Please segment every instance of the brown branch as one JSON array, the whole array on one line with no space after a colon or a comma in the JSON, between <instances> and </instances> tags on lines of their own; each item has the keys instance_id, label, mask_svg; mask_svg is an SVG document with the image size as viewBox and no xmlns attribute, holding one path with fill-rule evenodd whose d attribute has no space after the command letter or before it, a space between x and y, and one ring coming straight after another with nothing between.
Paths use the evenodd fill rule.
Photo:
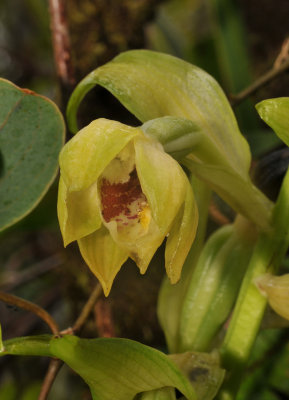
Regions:
<instances>
[{"instance_id":1,"label":"brown branch","mask_svg":"<svg viewBox=\"0 0 289 400\"><path fill-rule=\"evenodd\" d=\"M0 291L0 301L2 301L8 304L24 309L33 313L43 320L50 328L53 334L57 336L59 335L59 331L58 326L56 322L49 313L39 306L31 302L10 294Z\"/></svg>"},{"instance_id":2,"label":"brown branch","mask_svg":"<svg viewBox=\"0 0 289 400\"><path fill-rule=\"evenodd\" d=\"M62 360L56 359L51 359L46 375L42 384L41 390L39 396L38 395L38 400L46 400L47 398L53 383L59 371L63 364Z\"/></svg>"},{"instance_id":3,"label":"brown branch","mask_svg":"<svg viewBox=\"0 0 289 400\"><path fill-rule=\"evenodd\" d=\"M102 289L100 285L101 284L97 284L91 294L89 298L82 309L81 313L80 314L75 322L72 327L66 329L62 331L61 332L62 335L67 334L74 334L81 329L87 319L93 308L95 303L102 293Z\"/></svg>"},{"instance_id":4,"label":"brown branch","mask_svg":"<svg viewBox=\"0 0 289 400\"><path fill-rule=\"evenodd\" d=\"M283 73L289 69L289 38L286 38L282 45L281 49L274 63L273 68L259 78L248 87L236 95L230 95L230 102L233 107L236 106L259 89L270 82Z\"/></svg>"},{"instance_id":5,"label":"brown branch","mask_svg":"<svg viewBox=\"0 0 289 400\"><path fill-rule=\"evenodd\" d=\"M103 299L101 299L95 304L94 313L95 317L95 321L97 328L98 333L100 337L114 337L116 336L114 327L111 314L111 308L107 301Z\"/></svg>"},{"instance_id":6,"label":"brown branch","mask_svg":"<svg viewBox=\"0 0 289 400\"><path fill-rule=\"evenodd\" d=\"M57 74L63 86L68 87L68 88L74 85L75 81L74 76L74 72L71 57L71 51L69 33L66 13L65 4L65 0L49 0L50 19L51 23L52 39L54 53L54 57L56 66Z\"/></svg>"}]
</instances>

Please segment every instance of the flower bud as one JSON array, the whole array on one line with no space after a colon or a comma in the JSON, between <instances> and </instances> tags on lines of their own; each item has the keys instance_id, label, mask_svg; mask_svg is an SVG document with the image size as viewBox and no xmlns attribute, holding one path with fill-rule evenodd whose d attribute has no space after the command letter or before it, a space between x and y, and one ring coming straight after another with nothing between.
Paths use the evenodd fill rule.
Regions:
<instances>
[{"instance_id":1,"label":"flower bud","mask_svg":"<svg viewBox=\"0 0 289 400\"><path fill-rule=\"evenodd\" d=\"M257 286L261 293L267 297L269 304L274 311L278 314L284 318L289 320L289 273L281 276L276 276L269 274L265 274L265 275L258 277L255 282Z\"/></svg>"}]
</instances>

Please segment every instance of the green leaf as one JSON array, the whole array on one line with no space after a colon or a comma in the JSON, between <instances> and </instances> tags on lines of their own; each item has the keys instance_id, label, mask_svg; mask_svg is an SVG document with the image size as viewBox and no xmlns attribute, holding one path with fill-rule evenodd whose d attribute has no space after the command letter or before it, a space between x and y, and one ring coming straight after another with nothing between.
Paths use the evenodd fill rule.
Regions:
<instances>
[{"instance_id":1,"label":"green leaf","mask_svg":"<svg viewBox=\"0 0 289 400\"><path fill-rule=\"evenodd\" d=\"M49 100L26 89L21 89L8 81L0 78L0 202L0 230L7 228L28 214L40 201L45 194L55 178L58 168L58 156L64 141L65 128L63 118L56 105Z\"/></svg>"},{"instance_id":2,"label":"green leaf","mask_svg":"<svg viewBox=\"0 0 289 400\"><path fill-rule=\"evenodd\" d=\"M221 81L224 85L227 93L238 93L245 87L249 86L252 80L249 62L248 46L246 39L245 25L238 4L232 0L213 0L208 3L209 12L212 22L212 33L217 55L217 61L220 69ZM236 108L236 113L242 126L246 129L256 129L258 126L258 119L253 107L253 103L250 99L246 99Z\"/></svg>"},{"instance_id":3,"label":"green leaf","mask_svg":"<svg viewBox=\"0 0 289 400\"><path fill-rule=\"evenodd\" d=\"M79 105L86 93L97 84L101 85L111 92L118 100L142 122L168 115L189 119L206 132L208 136L236 171L247 174L250 164L250 153L247 143L240 133L232 110L228 101L222 90L214 78L199 68L180 59L164 54L146 50L133 50L121 54L108 63L94 71L81 81L71 96L68 106L67 113L69 125L73 132L77 132L76 113Z\"/></svg>"},{"instance_id":4,"label":"green leaf","mask_svg":"<svg viewBox=\"0 0 289 400\"><path fill-rule=\"evenodd\" d=\"M289 147L289 97L284 97L282 98L268 99L261 102L256 105L256 108L260 116L275 132L280 139Z\"/></svg>"},{"instance_id":5,"label":"green leaf","mask_svg":"<svg viewBox=\"0 0 289 400\"><path fill-rule=\"evenodd\" d=\"M0 355L10 354L17 355L44 355L61 359L83 378L90 387L94 400L109 400L113 399L124 400L132 400L139 393L166 387L175 387L189 400L196 400L195 392L189 381L170 358L159 351L131 340L118 338L82 339L68 335L61 338L53 338L47 335L8 340L4 343L5 349Z\"/></svg>"}]
</instances>

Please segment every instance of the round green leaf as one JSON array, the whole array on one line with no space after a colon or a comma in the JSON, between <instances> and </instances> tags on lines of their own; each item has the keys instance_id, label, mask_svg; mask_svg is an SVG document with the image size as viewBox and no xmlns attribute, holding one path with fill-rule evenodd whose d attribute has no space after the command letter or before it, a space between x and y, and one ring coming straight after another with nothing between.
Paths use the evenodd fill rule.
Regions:
<instances>
[{"instance_id":1,"label":"round green leaf","mask_svg":"<svg viewBox=\"0 0 289 400\"><path fill-rule=\"evenodd\" d=\"M0 79L0 231L12 225L28 214L39 202L45 194L55 178L58 167L58 156L64 141L65 126L62 115L55 104L46 98L26 89L21 89L5 79Z\"/></svg>"}]
</instances>

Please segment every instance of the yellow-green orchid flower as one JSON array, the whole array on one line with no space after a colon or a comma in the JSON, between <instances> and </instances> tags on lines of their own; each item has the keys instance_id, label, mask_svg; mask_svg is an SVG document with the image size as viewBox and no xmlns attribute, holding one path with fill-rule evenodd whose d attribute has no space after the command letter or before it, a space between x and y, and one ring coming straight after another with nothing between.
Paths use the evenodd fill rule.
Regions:
<instances>
[{"instance_id":1,"label":"yellow-green orchid flower","mask_svg":"<svg viewBox=\"0 0 289 400\"><path fill-rule=\"evenodd\" d=\"M136 262L142 274L145 272L151 259L163 240L167 236L165 259L167 273L172 283L177 282L180 277L182 266L195 235L198 217L192 190L185 173L176 161L164 151L161 145L154 139L145 135L140 128L133 128L114 121L99 118L77 133L63 148L60 155L60 168L61 172L58 201L58 217L65 246L77 239L83 258L101 283L105 294L109 294L114 278L124 262L129 256Z\"/></svg>"}]
</instances>

